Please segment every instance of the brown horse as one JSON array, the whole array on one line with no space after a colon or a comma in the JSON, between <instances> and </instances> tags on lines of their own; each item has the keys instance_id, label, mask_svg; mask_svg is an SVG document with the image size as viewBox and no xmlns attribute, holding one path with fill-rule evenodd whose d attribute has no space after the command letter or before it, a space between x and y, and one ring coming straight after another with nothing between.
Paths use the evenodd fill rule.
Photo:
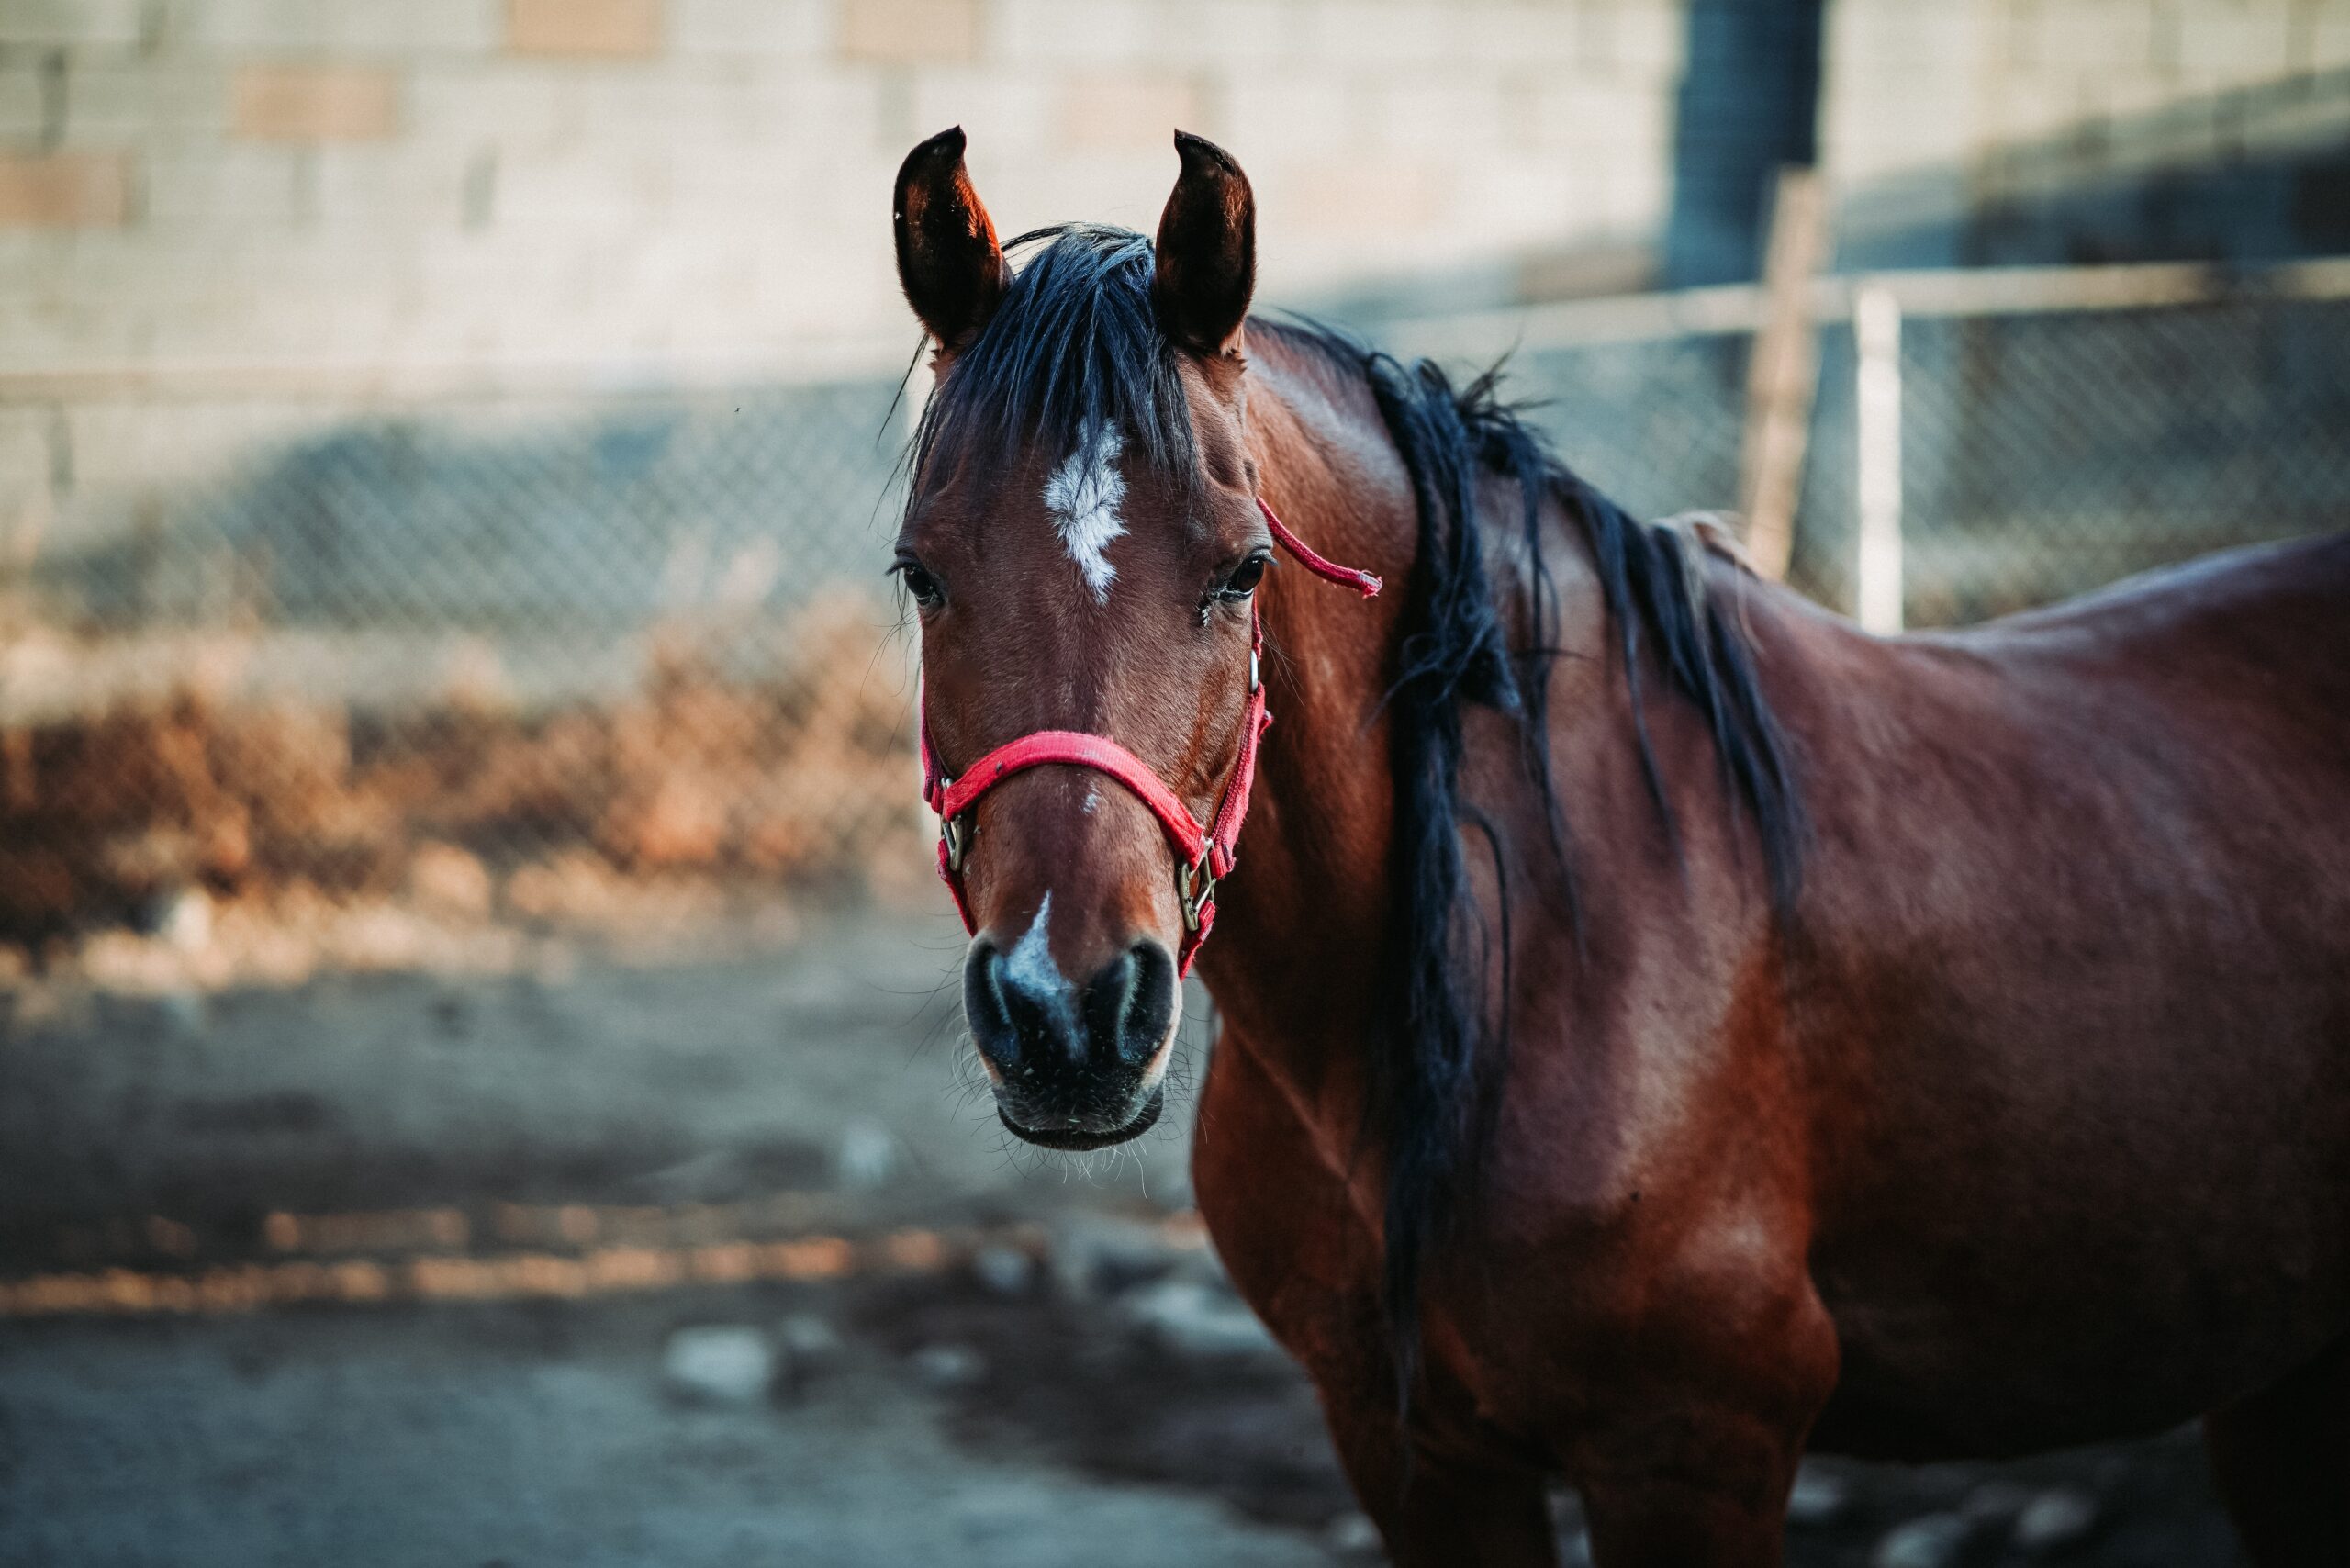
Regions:
<instances>
[{"instance_id":1,"label":"brown horse","mask_svg":"<svg viewBox=\"0 0 2350 1568\"><path fill-rule=\"evenodd\" d=\"M1348 1474L1401 1562L1552 1562L1547 1479L1580 1487L1602 1565L1776 1562L1790 1480L1807 1446L1901 1459L2001 1454L2156 1429L2202 1413L2221 1486L2260 1563L2350 1562L2350 540L2241 552L1969 633L1879 640L1753 577L1688 531L1635 523L1561 467L1481 384L1461 392L1319 330L1252 320L1253 196L1229 157L1192 137L1158 235L1057 229L1015 274L966 175L955 130L914 150L895 191L901 278L938 353L897 564L920 612L926 730L952 846L942 857L972 925L966 1010L1008 1126L1057 1148L1115 1142L1155 1117L1192 927L1222 905L1201 966L1224 1023L1203 1093L1194 1155L1198 1202L1239 1288L1315 1379ZM1276 561L1276 519L1394 587L1368 601ZM1238 788L1248 824L1238 870L1203 844Z\"/></svg>"}]
</instances>

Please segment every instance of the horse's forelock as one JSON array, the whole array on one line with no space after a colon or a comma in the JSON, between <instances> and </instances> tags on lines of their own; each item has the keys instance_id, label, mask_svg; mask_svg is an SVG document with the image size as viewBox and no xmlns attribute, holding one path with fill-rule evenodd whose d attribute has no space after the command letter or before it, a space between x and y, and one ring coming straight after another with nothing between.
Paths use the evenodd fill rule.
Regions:
<instances>
[{"instance_id":1,"label":"horse's forelock","mask_svg":"<svg viewBox=\"0 0 2350 1568\"><path fill-rule=\"evenodd\" d=\"M1153 245L1143 234L1108 227L1063 225L1025 233L1006 245L1007 253L1034 251L982 332L954 359L917 427L910 459L917 489L925 475L950 472L979 476L1058 465L1096 431L1116 431L1128 455L1179 482L1189 485L1196 469L1195 446L1177 349L1160 330L1151 300Z\"/></svg>"}]
</instances>

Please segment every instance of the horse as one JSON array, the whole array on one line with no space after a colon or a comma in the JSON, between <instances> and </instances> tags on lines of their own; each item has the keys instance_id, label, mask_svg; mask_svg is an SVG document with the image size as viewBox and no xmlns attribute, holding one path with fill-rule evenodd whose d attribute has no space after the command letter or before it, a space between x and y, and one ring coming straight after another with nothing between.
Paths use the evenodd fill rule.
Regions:
<instances>
[{"instance_id":1,"label":"horse","mask_svg":"<svg viewBox=\"0 0 2350 1568\"><path fill-rule=\"evenodd\" d=\"M1798 1457L1813 1450L1904 1461L2002 1456L2203 1422L2219 1487L2256 1563L2350 1562L2350 538L2241 550L1969 631L1877 637L1752 574L1715 531L1633 521L1564 466L1484 378L1462 386L1305 319L1254 317L1255 196L1231 156L1192 135L1155 236L1072 224L1000 242L952 129L914 148L896 177L893 230L901 284L935 355L893 564L919 625L924 790L943 820L938 862L973 935L962 970L967 1025L1005 1127L1046 1148L1096 1148L1138 1135L1162 1106L1181 974L1195 959L1220 1021L1194 1123L1195 1200L1237 1289L1313 1377L1342 1467L1398 1563L1552 1563L1551 1482L1577 1487L1599 1566L1777 1563Z\"/></svg>"}]
</instances>

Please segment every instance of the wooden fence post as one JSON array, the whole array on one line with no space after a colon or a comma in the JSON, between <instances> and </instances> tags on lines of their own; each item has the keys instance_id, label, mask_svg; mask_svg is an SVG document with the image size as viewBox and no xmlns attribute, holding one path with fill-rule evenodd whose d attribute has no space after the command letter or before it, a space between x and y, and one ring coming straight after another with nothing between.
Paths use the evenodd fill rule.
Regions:
<instances>
[{"instance_id":1,"label":"wooden fence post","mask_svg":"<svg viewBox=\"0 0 2350 1568\"><path fill-rule=\"evenodd\" d=\"M1749 369L1748 398L1740 462L1739 509L1745 521L1747 554L1760 573L1774 581L1784 577L1792 554L1795 517L1816 385L1817 346L1811 308L1811 281L1823 258L1824 191L1816 170L1792 165L1780 169L1775 185L1764 269L1765 320L1755 337Z\"/></svg>"}]
</instances>

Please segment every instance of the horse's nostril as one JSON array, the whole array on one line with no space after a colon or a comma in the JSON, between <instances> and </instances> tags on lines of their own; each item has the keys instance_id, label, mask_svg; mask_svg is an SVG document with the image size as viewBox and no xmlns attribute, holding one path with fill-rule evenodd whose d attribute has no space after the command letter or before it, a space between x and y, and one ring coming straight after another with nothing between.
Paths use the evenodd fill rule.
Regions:
<instances>
[{"instance_id":1,"label":"horse's nostril","mask_svg":"<svg viewBox=\"0 0 2350 1568\"><path fill-rule=\"evenodd\" d=\"M1088 991L1086 1022L1096 1050L1107 1049L1126 1065L1140 1066L1155 1054L1166 1037L1173 1017L1176 991L1173 959L1162 945L1147 940L1136 944L1100 972Z\"/></svg>"},{"instance_id":2,"label":"horse's nostril","mask_svg":"<svg viewBox=\"0 0 2350 1568\"><path fill-rule=\"evenodd\" d=\"M1001 1070L1013 1070L1019 1062L1019 1031L1005 991L1002 955L990 946L983 943L975 946L967 960L964 975L966 1017L975 1043L982 1054Z\"/></svg>"},{"instance_id":3,"label":"horse's nostril","mask_svg":"<svg viewBox=\"0 0 2350 1568\"><path fill-rule=\"evenodd\" d=\"M1083 1060L1087 1051L1075 995L1052 966L1017 946L1009 956L984 943L975 946L965 969L966 1015L979 1049L1001 1070L1013 1072Z\"/></svg>"},{"instance_id":4,"label":"horse's nostril","mask_svg":"<svg viewBox=\"0 0 2350 1568\"><path fill-rule=\"evenodd\" d=\"M1084 992L1083 1017L1085 1031L1093 1053L1106 1057L1120 1055L1125 1019L1137 980L1138 968L1131 952L1122 954L1095 975Z\"/></svg>"}]
</instances>

